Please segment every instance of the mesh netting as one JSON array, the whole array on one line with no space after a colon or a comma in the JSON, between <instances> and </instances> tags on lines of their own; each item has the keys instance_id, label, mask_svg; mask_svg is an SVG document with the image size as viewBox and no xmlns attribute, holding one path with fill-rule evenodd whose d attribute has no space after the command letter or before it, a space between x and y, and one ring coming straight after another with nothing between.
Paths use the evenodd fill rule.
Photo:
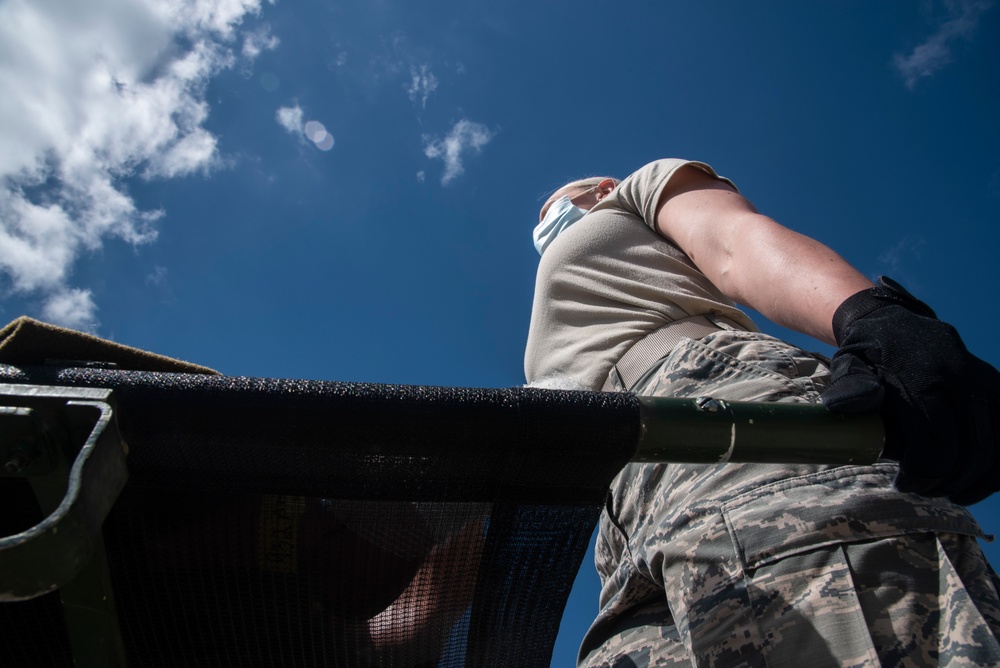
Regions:
<instances>
[{"instance_id":1,"label":"mesh netting","mask_svg":"<svg viewBox=\"0 0 1000 668\"><path fill-rule=\"evenodd\" d=\"M589 393L386 386L85 370L23 372L8 366L5 380L114 387L119 425L129 448L129 482L105 523L104 534L126 656L132 666L547 666L563 609L611 479L632 454L637 439L638 409L630 396ZM70 654L57 594L32 601L0 605L4 637L46 636L45 643L23 643L17 666L68 666ZM16 496L30 515L30 489L10 485L0 488L5 509Z\"/></svg>"}]
</instances>

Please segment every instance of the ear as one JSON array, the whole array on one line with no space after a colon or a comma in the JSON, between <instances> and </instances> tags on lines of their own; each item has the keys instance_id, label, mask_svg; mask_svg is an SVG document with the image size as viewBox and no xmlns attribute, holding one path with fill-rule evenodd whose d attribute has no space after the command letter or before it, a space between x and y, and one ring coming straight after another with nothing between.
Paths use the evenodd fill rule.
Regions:
<instances>
[{"instance_id":1,"label":"ear","mask_svg":"<svg viewBox=\"0 0 1000 668\"><path fill-rule=\"evenodd\" d=\"M598 193L598 201L609 195L613 191L617 184L615 180L610 178L606 178L599 183L597 187Z\"/></svg>"}]
</instances>

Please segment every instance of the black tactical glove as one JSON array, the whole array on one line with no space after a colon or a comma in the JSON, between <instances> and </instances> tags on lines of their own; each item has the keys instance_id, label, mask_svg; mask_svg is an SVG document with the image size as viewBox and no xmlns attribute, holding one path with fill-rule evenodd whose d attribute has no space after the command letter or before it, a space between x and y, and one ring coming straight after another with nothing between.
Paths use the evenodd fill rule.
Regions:
<instances>
[{"instance_id":1,"label":"black tactical glove","mask_svg":"<svg viewBox=\"0 0 1000 668\"><path fill-rule=\"evenodd\" d=\"M1000 371L969 353L954 327L937 319L933 311L892 280L881 276L878 286L856 293L843 302L834 314L833 329L840 348L833 359L831 384L822 395L823 403L832 411L856 412L881 409L886 431L885 456L901 462L895 484L898 490L930 496L946 496L963 506L982 500L1000 488Z\"/></svg>"}]
</instances>

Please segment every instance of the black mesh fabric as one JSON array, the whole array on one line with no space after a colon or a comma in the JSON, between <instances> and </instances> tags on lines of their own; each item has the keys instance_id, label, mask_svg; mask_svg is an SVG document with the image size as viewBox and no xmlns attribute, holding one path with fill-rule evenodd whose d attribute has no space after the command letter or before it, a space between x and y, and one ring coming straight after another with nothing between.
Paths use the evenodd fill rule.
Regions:
<instances>
[{"instance_id":1,"label":"black mesh fabric","mask_svg":"<svg viewBox=\"0 0 1000 668\"><path fill-rule=\"evenodd\" d=\"M122 636L129 666L548 666L561 615L612 477L634 453L639 431L638 403L628 395L519 389L478 389L315 382L84 369L22 369L0 365L0 381L114 388L119 428L129 447L129 481L103 527ZM69 652L57 596L0 605L3 637L36 636L42 618L55 640L23 651L16 666L66 666ZM0 486L4 513L14 497L23 498L28 489Z\"/></svg>"}]
</instances>

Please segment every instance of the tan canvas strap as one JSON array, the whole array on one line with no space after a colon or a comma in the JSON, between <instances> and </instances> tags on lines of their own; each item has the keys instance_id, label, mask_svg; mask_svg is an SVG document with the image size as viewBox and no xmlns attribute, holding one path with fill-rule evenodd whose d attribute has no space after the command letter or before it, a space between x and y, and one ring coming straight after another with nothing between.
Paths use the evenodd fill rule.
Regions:
<instances>
[{"instance_id":1,"label":"tan canvas strap","mask_svg":"<svg viewBox=\"0 0 1000 668\"><path fill-rule=\"evenodd\" d=\"M652 364L666 356L681 340L687 338L696 340L722 329L736 328L741 329L736 323L720 316L707 317L703 315L699 315L671 322L647 335L632 346L612 368L608 378L604 384L602 391L610 391L615 389L613 379L616 375L625 389L630 389Z\"/></svg>"}]
</instances>

